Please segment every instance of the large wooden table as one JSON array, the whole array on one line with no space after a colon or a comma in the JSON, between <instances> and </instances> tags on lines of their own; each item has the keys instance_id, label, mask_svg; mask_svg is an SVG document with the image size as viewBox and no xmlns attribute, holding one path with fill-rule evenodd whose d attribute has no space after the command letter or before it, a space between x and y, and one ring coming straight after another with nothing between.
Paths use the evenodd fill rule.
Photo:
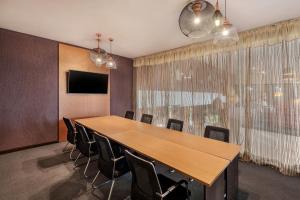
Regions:
<instances>
[{"instance_id":1,"label":"large wooden table","mask_svg":"<svg viewBox=\"0 0 300 200\"><path fill-rule=\"evenodd\" d=\"M210 200L213 199L224 199L224 193L226 198L232 200L237 198L238 182L238 162L239 146L197 136L190 134L153 126L148 124L115 116L108 116L104 117L96 117L76 120L76 122L98 133L106 136L110 139L153 159L158 161L193 179L198 181L204 185L204 199Z\"/></svg>"}]
</instances>

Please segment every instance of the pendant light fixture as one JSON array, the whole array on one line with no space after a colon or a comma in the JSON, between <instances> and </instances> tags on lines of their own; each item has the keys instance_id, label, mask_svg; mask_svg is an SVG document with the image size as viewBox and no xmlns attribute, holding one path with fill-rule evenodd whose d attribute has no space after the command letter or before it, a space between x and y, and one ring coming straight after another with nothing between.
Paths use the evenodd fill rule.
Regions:
<instances>
[{"instance_id":1,"label":"pendant light fixture","mask_svg":"<svg viewBox=\"0 0 300 200\"><path fill-rule=\"evenodd\" d=\"M113 38L109 38L110 44L110 52L111 53L107 54L106 59L106 67L110 69L117 69L116 63L113 58L112 55L112 46Z\"/></svg>"},{"instance_id":2,"label":"pendant light fixture","mask_svg":"<svg viewBox=\"0 0 300 200\"><path fill-rule=\"evenodd\" d=\"M213 16L213 20L216 28L217 27L218 27L222 25L223 23L223 19L224 19L219 7L219 3L218 0L217 0L215 8L216 9Z\"/></svg>"},{"instance_id":3,"label":"pendant light fixture","mask_svg":"<svg viewBox=\"0 0 300 200\"><path fill-rule=\"evenodd\" d=\"M239 37L236 28L231 24L227 18L227 1L225 0L225 16L224 20L223 25L219 27L215 34L214 41L214 43L233 43L238 41L239 39Z\"/></svg>"},{"instance_id":4,"label":"pendant light fixture","mask_svg":"<svg viewBox=\"0 0 300 200\"><path fill-rule=\"evenodd\" d=\"M105 64L105 67L109 69L117 69L116 63L112 56L112 45L113 39L111 38L109 38L110 46L110 53L108 53L104 50L100 48L101 35L100 33L96 33L96 39L98 46L90 51L90 58L94 64L98 67L99 67Z\"/></svg>"},{"instance_id":5,"label":"pendant light fixture","mask_svg":"<svg viewBox=\"0 0 300 200\"><path fill-rule=\"evenodd\" d=\"M183 34L188 37L193 38L200 38L206 36L211 33L214 27L213 17L214 13L215 10L213 5L206 1L202 0L193 0L187 4L183 9L180 15L179 20L179 26Z\"/></svg>"},{"instance_id":6,"label":"pendant light fixture","mask_svg":"<svg viewBox=\"0 0 300 200\"><path fill-rule=\"evenodd\" d=\"M92 49L90 52L90 59L91 59L93 63L95 63L96 66L99 67L105 63L105 59L104 54L105 56L105 51L100 48L101 35L100 33L96 33L97 48Z\"/></svg>"}]
</instances>

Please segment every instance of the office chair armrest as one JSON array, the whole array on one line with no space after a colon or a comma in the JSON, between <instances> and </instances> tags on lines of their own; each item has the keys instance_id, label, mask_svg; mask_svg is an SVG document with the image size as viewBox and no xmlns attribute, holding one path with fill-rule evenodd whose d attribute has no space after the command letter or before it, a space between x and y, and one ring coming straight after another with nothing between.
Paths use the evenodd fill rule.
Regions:
<instances>
[{"instance_id":1,"label":"office chair armrest","mask_svg":"<svg viewBox=\"0 0 300 200\"><path fill-rule=\"evenodd\" d=\"M180 180L180 181L176 183L176 184L169 187L165 193L161 194L159 193L155 193L162 198L163 198L169 194L173 191L179 186L183 184L185 184L188 189L188 182L185 180Z\"/></svg>"},{"instance_id":2,"label":"office chair armrest","mask_svg":"<svg viewBox=\"0 0 300 200\"><path fill-rule=\"evenodd\" d=\"M116 162L120 160L125 158L125 156L121 156L121 157L113 159L111 160L115 162Z\"/></svg>"}]
</instances>

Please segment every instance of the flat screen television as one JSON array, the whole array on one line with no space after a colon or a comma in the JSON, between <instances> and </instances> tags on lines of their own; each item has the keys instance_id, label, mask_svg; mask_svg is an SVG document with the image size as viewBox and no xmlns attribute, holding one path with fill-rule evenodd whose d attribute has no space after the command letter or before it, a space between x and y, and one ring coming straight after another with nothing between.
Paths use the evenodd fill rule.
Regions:
<instances>
[{"instance_id":1,"label":"flat screen television","mask_svg":"<svg viewBox=\"0 0 300 200\"><path fill-rule=\"evenodd\" d=\"M108 75L106 74L94 73L71 70L67 73L67 92L70 93L74 93L93 94L107 94L108 88Z\"/></svg>"}]
</instances>

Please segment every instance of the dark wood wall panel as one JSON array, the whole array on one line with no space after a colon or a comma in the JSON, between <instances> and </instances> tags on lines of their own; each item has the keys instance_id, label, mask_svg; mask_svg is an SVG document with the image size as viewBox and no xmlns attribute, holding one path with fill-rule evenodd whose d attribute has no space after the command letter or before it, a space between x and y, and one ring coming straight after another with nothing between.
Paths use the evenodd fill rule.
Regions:
<instances>
[{"instance_id":1,"label":"dark wood wall panel","mask_svg":"<svg viewBox=\"0 0 300 200\"><path fill-rule=\"evenodd\" d=\"M1 93L0 98L0 152L23 147L58 141L58 43L54 41L2 29L0 29L0 89Z\"/></svg>"},{"instance_id":2,"label":"dark wood wall panel","mask_svg":"<svg viewBox=\"0 0 300 200\"><path fill-rule=\"evenodd\" d=\"M115 61L116 59L118 69L116 70L111 70L110 75L110 95L111 93L110 100L110 111L111 115L115 115L124 116L126 110L132 110L133 106L133 95L132 97L133 91L132 92L133 86L133 60L128 58L118 56L114 56Z\"/></svg>"}]
</instances>

